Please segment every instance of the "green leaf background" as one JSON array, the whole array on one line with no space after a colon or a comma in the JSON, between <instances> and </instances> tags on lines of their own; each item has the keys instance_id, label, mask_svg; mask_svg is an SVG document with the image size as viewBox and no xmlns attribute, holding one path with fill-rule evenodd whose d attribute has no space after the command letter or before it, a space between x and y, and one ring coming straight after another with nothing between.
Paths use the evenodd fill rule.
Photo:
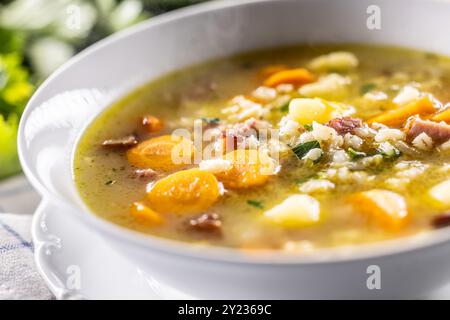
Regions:
<instances>
[{"instance_id":1,"label":"green leaf background","mask_svg":"<svg viewBox=\"0 0 450 320\"><path fill-rule=\"evenodd\" d=\"M36 87L57 68L79 51L99 40L113 33L161 13L205 1L206 0L0 0L0 180L20 172L20 167L17 154L17 130L20 117L26 104ZM83 23L80 29L73 29L67 28L67 16L70 6L79 8Z\"/></svg>"}]
</instances>

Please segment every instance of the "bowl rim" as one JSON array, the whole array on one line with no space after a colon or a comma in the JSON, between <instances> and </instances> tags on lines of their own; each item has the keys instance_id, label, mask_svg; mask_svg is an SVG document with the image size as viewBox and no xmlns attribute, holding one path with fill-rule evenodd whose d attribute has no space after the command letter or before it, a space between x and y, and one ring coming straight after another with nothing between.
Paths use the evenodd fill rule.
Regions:
<instances>
[{"instance_id":1,"label":"bowl rim","mask_svg":"<svg viewBox=\"0 0 450 320\"><path fill-rule=\"evenodd\" d=\"M368 244L362 244L342 247L320 248L311 253L299 252L286 252L279 250L247 250L215 246L200 246L192 243L169 239L141 233L112 223L94 214L81 199L80 193L75 193L81 208L74 206L51 194L33 173L28 165L24 135L25 126L32 111L38 106L35 101L59 75L94 52L111 44L118 42L127 37L158 25L165 24L178 19L213 11L217 11L231 7L237 8L255 4L273 3L280 0L217 0L198 4L160 15L102 39L79 53L59 68L41 84L27 104L20 121L18 132L18 154L24 173L33 186L48 202L66 209L72 213L87 225L101 234L114 238L115 241L119 241L145 249L168 255L175 255L181 257L205 260L209 262L219 262L261 265L310 265L343 263L405 254L433 247L447 245L450 241L450 233L447 228L432 230L414 235ZM89 126L96 117L92 117L86 124L83 131ZM81 133L74 144L73 149L77 148ZM430 2L442 2L442 0L426 0ZM293 0L281 0L285 2L293 2ZM307 2L312 0L299 0Z\"/></svg>"}]
</instances>

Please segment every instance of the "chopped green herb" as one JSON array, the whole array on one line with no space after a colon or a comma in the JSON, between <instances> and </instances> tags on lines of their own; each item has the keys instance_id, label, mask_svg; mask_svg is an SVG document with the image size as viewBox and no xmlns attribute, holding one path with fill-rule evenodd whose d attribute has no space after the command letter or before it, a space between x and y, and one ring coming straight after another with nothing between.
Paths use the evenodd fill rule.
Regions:
<instances>
[{"instance_id":1,"label":"chopped green herb","mask_svg":"<svg viewBox=\"0 0 450 320\"><path fill-rule=\"evenodd\" d=\"M107 185L107 186L115 184L117 182L114 180L110 180L106 182L105 185Z\"/></svg>"},{"instance_id":2,"label":"chopped green herb","mask_svg":"<svg viewBox=\"0 0 450 320\"><path fill-rule=\"evenodd\" d=\"M345 73L344 70L337 68L331 68L327 71L330 73L341 74Z\"/></svg>"},{"instance_id":3,"label":"chopped green herb","mask_svg":"<svg viewBox=\"0 0 450 320\"><path fill-rule=\"evenodd\" d=\"M255 207L259 209L264 209L264 206L262 202L257 200L247 200L247 204L248 204Z\"/></svg>"},{"instance_id":4,"label":"chopped green herb","mask_svg":"<svg viewBox=\"0 0 450 320\"><path fill-rule=\"evenodd\" d=\"M23 67L20 45L21 40L16 37L13 32L0 29L0 180L20 172L20 168L17 150L17 133L20 116L34 88L30 83L28 71Z\"/></svg>"},{"instance_id":5,"label":"chopped green herb","mask_svg":"<svg viewBox=\"0 0 450 320\"><path fill-rule=\"evenodd\" d=\"M202 118L202 121L208 124L218 124L220 122L220 118L215 117L213 118Z\"/></svg>"},{"instance_id":6,"label":"chopped green herb","mask_svg":"<svg viewBox=\"0 0 450 320\"><path fill-rule=\"evenodd\" d=\"M300 178L294 180L295 184L300 184L298 185L305 183L310 180L317 177L317 174L312 174L314 175L311 175Z\"/></svg>"},{"instance_id":7,"label":"chopped green herb","mask_svg":"<svg viewBox=\"0 0 450 320\"><path fill-rule=\"evenodd\" d=\"M310 150L318 148L321 148L320 144L318 141L314 140L315 141L311 141L304 143L300 144L291 149L297 157L297 158L301 160Z\"/></svg>"},{"instance_id":8,"label":"chopped green herb","mask_svg":"<svg viewBox=\"0 0 450 320\"><path fill-rule=\"evenodd\" d=\"M347 153L350 157L353 160L363 158L367 156L367 154L366 153L357 151L352 148L348 148Z\"/></svg>"},{"instance_id":9,"label":"chopped green herb","mask_svg":"<svg viewBox=\"0 0 450 320\"><path fill-rule=\"evenodd\" d=\"M401 151L395 148L392 148L392 151L388 152L380 148L378 148L377 151L382 155L384 159L388 160L392 160L392 161L397 159L402 155Z\"/></svg>"},{"instance_id":10,"label":"chopped green herb","mask_svg":"<svg viewBox=\"0 0 450 320\"><path fill-rule=\"evenodd\" d=\"M365 83L367 84L363 84L360 89L361 94L363 95L371 91L376 88L376 84L372 83Z\"/></svg>"},{"instance_id":11,"label":"chopped green herb","mask_svg":"<svg viewBox=\"0 0 450 320\"><path fill-rule=\"evenodd\" d=\"M279 110L283 113L285 113L289 112L289 108L290 100L289 101L285 103L281 106Z\"/></svg>"},{"instance_id":12,"label":"chopped green herb","mask_svg":"<svg viewBox=\"0 0 450 320\"><path fill-rule=\"evenodd\" d=\"M312 124L305 124L304 126L305 130L310 131L308 132L313 131L313 127Z\"/></svg>"}]
</instances>

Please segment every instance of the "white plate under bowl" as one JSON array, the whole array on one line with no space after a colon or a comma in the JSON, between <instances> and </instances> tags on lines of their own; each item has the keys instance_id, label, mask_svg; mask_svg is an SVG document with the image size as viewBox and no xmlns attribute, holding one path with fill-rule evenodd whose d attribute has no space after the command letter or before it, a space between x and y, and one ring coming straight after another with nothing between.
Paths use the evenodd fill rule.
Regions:
<instances>
[{"instance_id":1,"label":"white plate under bowl","mask_svg":"<svg viewBox=\"0 0 450 320\"><path fill-rule=\"evenodd\" d=\"M183 294L174 289L166 287L158 283L151 275L145 273L127 259L121 256L100 237L76 219L69 215L64 215L59 208L47 202L42 202L35 213L32 228L32 235L35 248L35 260L38 270L57 299L191 299L195 298ZM448 285L424 298L431 299L450 299L450 283Z\"/></svg>"},{"instance_id":2,"label":"white plate under bowl","mask_svg":"<svg viewBox=\"0 0 450 320\"><path fill-rule=\"evenodd\" d=\"M59 208L45 201L40 204L35 213L32 226L32 236L35 248L35 260L38 270L57 299L193 299L174 290L161 285L149 275L144 272L120 255L107 244L104 239L100 237L71 216L63 213Z\"/></svg>"}]
</instances>

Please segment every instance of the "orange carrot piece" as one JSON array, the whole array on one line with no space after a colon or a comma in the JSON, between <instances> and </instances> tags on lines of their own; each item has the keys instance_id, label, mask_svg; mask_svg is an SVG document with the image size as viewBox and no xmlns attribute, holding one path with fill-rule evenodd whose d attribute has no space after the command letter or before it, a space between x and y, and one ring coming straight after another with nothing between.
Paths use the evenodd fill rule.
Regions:
<instances>
[{"instance_id":1,"label":"orange carrot piece","mask_svg":"<svg viewBox=\"0 0 450 320\"><path fill-rule=\"evenodd\" d=\"M131 205L130 209L130 213L134 218L140 222L149 224L154 225L158 225L164 222L163 218L157 213L150 208L148 206L141 202L136 202Z\"/></svg>"},{"instance_id":2,"label":"orange carrot piece","mask_svg":"<svg viewBox=\"0 0 450 320\"><path fill-rule=\"evenodd\" d=\"M315 81L315 76L307 70L303 68L296 68L298 69L293 69L278 71L280 72L275 73L265 80L264 85L270 87L274 87L280 84L286 83L289 84L301 85Z\"/></svg>"},{"instance_id":3,"label":"orange carrot piece","mask_svg":"<svg viewBox=\"0 0 450 320\"><path fill-rule=\"evenodd\" d=\"M221 181L226 188L233 189L246 189L264 185L268 180L270 175L273 171L273 163L269 156L256 150L237 149L224 155L224 159L231 161L232 165L228 170L214 174Z\"/></svg>"},{"instance_id":4,"label":"orange carrot piece","mask_svg":"<svg viewBox=\"0 0 450 320\"><path fill-rule=\"evenodd\" d=\"M278 65L269 65L265 67L263 67L260 71L260 75L264 77L269 77L276 73L286 70L289 68L285 65L281 64L276 64Z\"/></svg>"},{"instance_id":5,"label":"orange carrot piece","mask_svg":"<svg viewBox=\"0 0 450 320\"><path fill-rule=\"evenodd\" d=\"M431 117L431 120L434 121L439 122L443 121L450 124L450 107L442 111L437 113Z\"/></svg>"},{"instance_id":6,"label":"orange carrot piece","mask_svg":"<svg viewBox=\"0 0 450 320\"><path fill-rule=\"evenodd\" d=\"M149 116L145 116L142 121L142 125L146 128L149 133L156 133L162 130L163 129L163 125L162 121L158 118L153 116L147 115Z\"/></svg>"},{"instance_id":7,"label":"orange carrot piece","mask_svg":"<svg viewBox=\"0 0 450 320\"><path fill-rule=\"evenodd\" d=\"M391 191L379 189L373 189L371 190L357 193L351 196L350 201L354 205L355 209L364 214L366 214L369 220L385 229L393 231L398 230L404 226L408 215L408 210L407 205L403 197L400 195Z\"/></svg>"},{"instance_id":8,"label":"orange carrot piece","mask_svg":"<svg viewBox=\"0 0 450 320\"><path fill-rule=\"evenodd\" d=\"M410 117L416 115L428 115L436 111L436 109L433 104L431 100L427 97L423 97L413 101L399 108L387 111L375 117L368 120L367 123L381 123L390 126L395 126L399 127L403 125L406 120Z\"/></svg>"},{"instance_id":9,"label":"orange carrot piece","mask_svg":"<svg viewBox=\"0 0 450 320\"><path fill-rule=\"evenodd\" d=\"M147 194L147 199L154 210L160 213L172 213L182 215L186 215L204 212L218 200L221 194L220 186L215 176L211 173L197 169L179 171L164 178L155 183L151 189Z\"/></svg>"},{"instance_id":10,"label":"orange carrot piece","mask_svg":"<svg viewBox=\"0 0 450 320\"><path fill-rule=\"evenodd\" d=\"M129 163L135 167L147 169L148 168L158 170L169 171L182 168L189 164L194 152L194 147L192 141L180 136L170 135L164 135L143 141L134 147L128 150L126 155Z\"/></svg>"}]
</instances>

